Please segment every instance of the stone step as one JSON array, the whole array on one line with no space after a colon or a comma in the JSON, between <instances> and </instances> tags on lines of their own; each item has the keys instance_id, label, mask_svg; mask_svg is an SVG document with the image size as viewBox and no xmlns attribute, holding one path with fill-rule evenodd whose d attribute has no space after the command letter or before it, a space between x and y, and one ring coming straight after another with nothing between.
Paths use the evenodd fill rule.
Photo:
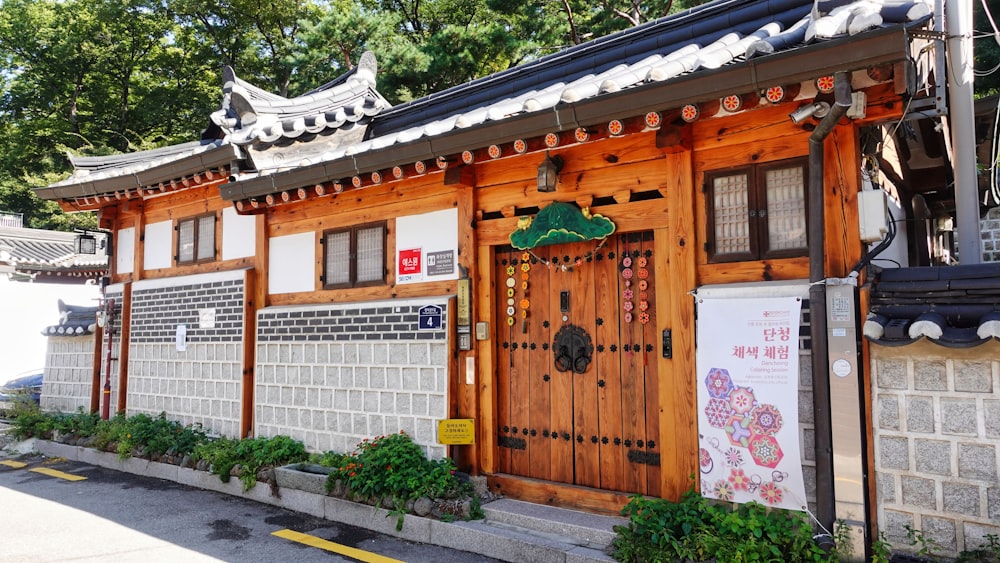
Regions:
<instances>
[{"instance_id":1,"label":"stone step","mask_svg":"<svg viewBox=\"0 0 1000 563\"><path fill-rule=\"evenodd\" d=\"M477 553L503 561L518 563L528 562L537 563L606 563L614 561L604 550L580 545L557 535L498 522L484 521L454 522L447 530L447 535L452 536L446 539L440 529L436 534L435 543L456 549Z\"/></svg>"},{"instance_id":2,"label":"stone step","mask_svg":"<svg viewBox=\"0 0 1000 563\"><path fill-rule=\"evenodd\" d=\"M536 504L510 499L499 499L483 505L486 523L494 525L510 527L560 539L564 542L604 551L615 539L614 525L627 525L628 520L621 517L605 516L568 509Z\"/></svg>"}]
</instances>

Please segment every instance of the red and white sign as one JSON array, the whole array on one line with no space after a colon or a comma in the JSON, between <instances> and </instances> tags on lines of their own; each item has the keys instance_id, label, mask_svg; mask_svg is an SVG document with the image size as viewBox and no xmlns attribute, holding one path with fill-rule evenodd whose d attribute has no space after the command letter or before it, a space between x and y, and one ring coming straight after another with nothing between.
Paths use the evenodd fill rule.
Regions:
<instances>
[{"instance_id":1,"label":"red and white sign","mask_svg":"<svg viewBox=\"0 0 1000 563\"><path fill-rule=\"evenodd\" d=\"M398 251L397 278L398 281L410 281L422 278L422 249L416 248L414 249L406 249Z\"/></svg>"}]
</instances>

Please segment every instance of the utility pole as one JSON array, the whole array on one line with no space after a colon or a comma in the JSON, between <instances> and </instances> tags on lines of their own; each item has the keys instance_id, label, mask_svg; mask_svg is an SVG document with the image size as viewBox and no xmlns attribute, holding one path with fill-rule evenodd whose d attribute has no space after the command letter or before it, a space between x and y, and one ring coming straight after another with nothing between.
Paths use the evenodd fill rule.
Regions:
<instances>
[{"instance_id":1,"label":"utility pole","mask_svg":"<svg viewBox=\"0 0 1000 563\"><path fill-rule=\"evenodd\" d=\"M958 243L959 260L961 264L980 264L982 260L981 231L979 213L973 92L973 13L971 0L946 0L945 13L948 63L946 69L939 69L935 72L945 72L948 79L948 90L952 162L955 190L956 217L959 232Z\"/></svg>"}]
</instances>

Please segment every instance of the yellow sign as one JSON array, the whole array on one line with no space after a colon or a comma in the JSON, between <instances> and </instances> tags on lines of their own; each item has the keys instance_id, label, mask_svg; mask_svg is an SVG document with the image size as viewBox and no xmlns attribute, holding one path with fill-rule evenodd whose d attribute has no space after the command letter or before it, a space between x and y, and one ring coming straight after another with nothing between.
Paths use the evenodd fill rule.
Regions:
<instances>
[{"instance_id":1,"label":"yellow sign","mask_svg":"<svg viewBox=\"0 0 1000 563\"><path fill-rule=\"evenodd\" d=\"M447 445L469 445L475 443L475 428L474 419L445 419L438 422L438 442Z\"/></svg>"}]
</instances>

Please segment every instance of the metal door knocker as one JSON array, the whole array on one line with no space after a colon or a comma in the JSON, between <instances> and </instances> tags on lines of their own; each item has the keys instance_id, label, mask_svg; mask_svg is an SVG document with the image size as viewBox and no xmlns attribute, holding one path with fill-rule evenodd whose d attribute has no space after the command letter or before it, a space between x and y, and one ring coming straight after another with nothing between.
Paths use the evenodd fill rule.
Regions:
<instances>
[{"instance_id":1,"label":"metal door knocker","mask_svg":"<svg viewBox=\"0 0 1000 563\"><path fill-rule=\"evenodd\" d=\"M554 361L556 369L561 372L571 371L575 373L581 374L586 372L591 362L594 349L590 336L583 328L572 324L566 324L558 331L553 342L553 350L555 354Z\"/></svg>"}]
</instances>

